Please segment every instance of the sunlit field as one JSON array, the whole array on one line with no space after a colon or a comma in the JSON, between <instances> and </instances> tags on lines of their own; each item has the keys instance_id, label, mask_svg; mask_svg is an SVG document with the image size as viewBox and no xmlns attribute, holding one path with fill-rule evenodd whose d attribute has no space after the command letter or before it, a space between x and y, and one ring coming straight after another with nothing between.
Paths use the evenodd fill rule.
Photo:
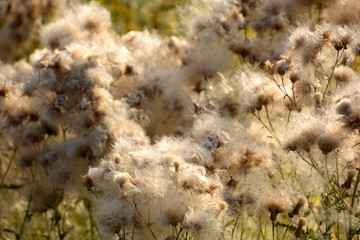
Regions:
<instances>
[{"instance_id":1,"label":"sunlit field","mask_svg":"<svg viewBox=\"0 0 360 240\"><path fill-rule=\"evenodd\" d=\"M219 240L360 239L360 2L356 0L158 0L96 0L0 0L0 239L33 240L53 239L176 240Z\"/></svg>"}]
</instances>

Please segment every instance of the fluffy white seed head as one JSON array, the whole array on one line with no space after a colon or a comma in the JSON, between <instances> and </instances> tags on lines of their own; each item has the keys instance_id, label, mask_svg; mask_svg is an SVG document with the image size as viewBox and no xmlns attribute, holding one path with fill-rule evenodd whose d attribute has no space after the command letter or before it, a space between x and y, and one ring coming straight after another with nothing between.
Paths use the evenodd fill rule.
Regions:
<instances>
[{"instance_id":1,"label":"fluffy white seed head","mask_svg":"<svg viewBox=\"0 0 360 240\"><path fill-rule=\"evenodd\" d=\"M122 173L119 173L115 175L113 180L118 184L122 187L124 184L129 182L130 181L130 177L129 173L125 172L120 172Z\"/></svg>"}]
</instances>

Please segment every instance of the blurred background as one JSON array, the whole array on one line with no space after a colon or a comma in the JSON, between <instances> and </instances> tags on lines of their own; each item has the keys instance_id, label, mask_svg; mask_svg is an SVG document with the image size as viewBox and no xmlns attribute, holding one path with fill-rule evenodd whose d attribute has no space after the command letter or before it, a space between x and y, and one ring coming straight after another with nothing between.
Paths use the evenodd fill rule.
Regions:
<instances>
[{"instance_id":1,"label":"blurred background","mask_svg":"<svg viewBox=\"0 0 360 240\"><path fill-rule=\"evenodd\" d=\"M117 33L122 34L134 30L155 29L164 35L171 35L178 25L176 9L188 3L190 0L151 0L153 1L145 0L96 0L102 5L106 7L111 13L113 26Z\"/></svg>"},{"instance_id":2,"label":"blurred background","mask_svg":"<svg viewBox=\"0 0 360 240\"><path fill-rule=\"evenodd\" d=\"M41 27L48 23L56 20L67 9L76 3L87 2L92 2L89 0L0 0L0 60L5 63L11 63L27 57L39 46L39 34ZM190 2L189 0L154 0L150 1L146 0L97 0L98 3L106 8L110 11L114 30L121 35L134 30L154 29L162 35L173 35L174 31L179 26L178 9Z\"/></svg>"}]
</instances>

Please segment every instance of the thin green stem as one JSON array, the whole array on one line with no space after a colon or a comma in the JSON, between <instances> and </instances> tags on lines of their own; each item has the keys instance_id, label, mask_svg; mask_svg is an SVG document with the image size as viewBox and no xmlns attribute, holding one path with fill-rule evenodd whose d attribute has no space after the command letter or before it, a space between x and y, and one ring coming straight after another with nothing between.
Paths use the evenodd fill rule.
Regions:
<instances>
[{"instance_id":1,"label":"thin green stem","mask_svg":"<svg viewBox=\"0 0 360 240\"><path fill-rule=\"evenodd\" d=\"M288 219L287 224L287 226L283 234L282 239L283 240L285 237L287 233L289 226L291 223L293 218L289 218L291 219Z\"/></svg>"},{"instance_id":2,"label":"thin green stem","mask_svg":"<svg viewBox=\"0 0 360 240\"><path fill-rule=\"evenodd\" d=\"M357 191L360 179L360 167L358 167L358 172L355 184L354 189L352 196L351 203L351 211L353 211L354 206L355 202L356 194L357 196Z\"/></svg>"},{"instance_id":3,"label":"thin green stem","mask_svg":"<svg viewBox=\"0 0 360 240\"><path fill-rule=\"evenodd\" d=\"M297 104L296 101L295 88L294 83L292 83L292 88L293 100L295 104Z\"/></svg>"},{"instance_id":4,"label":"thin green stem","mask_svg":"<svg viewBox=\"0 0 360 240\"><path fill-rule=\"evenodd\" d=\"M303 156L302 155L299 151L296 151L298 155L299 155L302 160L312 167L318 171L317 168L312 161L310 162Z\"/></svg>"},{"instance_id":5,"label":"thin green stem","mask_svg":"<svg viewBox=\"0 0 360 240\"><path fill-rule=\"evenodd\" d=\"M259 217L259 230L261 231L259 231L263 239L266 240L265 236L262 229L262 220L260 215ZM265 230L266 232L266 227Z\"/></svg>"},{"instance_id":6,"label":"thin green stem","mask_svg":"<svg viewBox=\"0 0 360 240\"><path fill-rule=\"evenodd\" d=\"M311 164L307 161L306 160L300 153L300 152L297 151L298 155L306 162L311 166L315 167L314 168L319 174L322 178L328 181L329 179L330 178L326 178L322 172L316 167L314 166L315 162L312 158L310 154L309 153L309 157L311 161L314 164ZM348 210L350 208L344 199L341 193L335 188L333 183L330 182L330 185L333 190L341 200L344 205L345 205Z\"/></svg>"},{"instance_id":7,"label":"thin green stem","mask_svg":"<svg viewBox=\"0 0 360 240\"><path fill-rule=\"evenodd\" d=\"M241 233L240 240L243 240L244 234L245 233L244 228L244 224L242 224L242 228Z\"/></svg>"},{"instance_id":8,"label":"thin green stem","mask_svg":"<svg viewBox=\"0 0 360 240\"><path fill-rule=\"evenodd\" d=\"M268 109L268 108L265 104L265 108L267 119L269 123L271 129L274 134L275 136L276 134L274 128L271 121Z\"/></svg>"},{"instance_id":9,"label":"thin green stem","mask_svg":"<svg viewBox=\"0 0 360 240\"><path fill-rule=\"evenodd\" d=\"M275 134L262 120L258 111L258 116L255 112L254 115L262 124L269 132L275 139L280 145L281 143L280 141Z\"/></svg>"},{"instance_id":10,"label":"thin green stem","mask_svg":"<svg viewBox=\"0 0 360 240\"><path fill-rule=\"evenodd\" d=\"M343 48L342 52L340 55L340 50L337 50L336 59L334 64L332 68L332 71L329 77L328 76L328 81L326 87L324 91L324 95L325 95L328 88L330 86L331 80L333 76L335 70L339 61L342 57L343 54L345 50L345 48Z\"/></svg>"},{"instance_id":11,"label":"thin green stem","mask_svg":"<svg viewBox=\"0 0 360 240\"><path fill-rule=\"evenodd\" d=\"M293 100L288 94L286 90L287 89L282 89L282 88L278 82L276 80L272 74L272 81L276 84L280 91L284 94L284 98L288 98L290 101L294 106L297 112L301 112L300 111L297 106L296 102L293 101Z\"/></svg>"},{"instance_id":12,"label":"thin green stem","mask_svg":"<svg viewBox=\"0 0 360 240\"><path fill-rule=\"evenodd\" d=\"M176 240L179 240L181 233L183 229L180 225L180 228L178 232L177 231L177 235Z\"/></svg>"},{"instance_id":13,"label":"thin green stem","mask_svg":"<svg viewBox=\"0 0 360 240\"><path fill-rule=\"evenodd\" d=\"M307 199L309 203L308 206L308 207L313 215L314 217L314 219L316 223L321 234L322 234L320 224L313 209L311 203L310 205L310 200L307 196L305 189L304 189L302 181L299 181L299 184L302 191L304 195ZM296 169L292 162L291 161L291 165L295 174L296 176L297 174Z\"/></svg>"},{"instance_id":14,"label":"thin green stem","mask_svg":"<svg viewBox=\"0 0 360 240\"><path fill-rule=\"evenodd\" d=\"M328 181L329 180L330 180L328 168L328 157L327 159L328 155L326 153L325 155L325 168Z\"/></svg>"},{"instance_id":15,"label":"thin green stem","mask_svg":"<svg viewBox=\"0 0 360 240\"><path fill-rule=\"evenodd\" d=\"M238 222L239 218L240 217L237 217L233 228L232 231L231 236L231 240L233 240L233 239Z\"/></svg>"}]
</instances>

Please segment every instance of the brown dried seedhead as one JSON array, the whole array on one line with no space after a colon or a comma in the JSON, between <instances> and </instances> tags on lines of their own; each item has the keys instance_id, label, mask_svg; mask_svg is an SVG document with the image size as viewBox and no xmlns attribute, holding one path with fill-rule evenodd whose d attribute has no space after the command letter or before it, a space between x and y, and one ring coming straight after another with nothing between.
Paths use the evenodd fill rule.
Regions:
<instances>
[{"instance_id":1,"label":"brown dried seedhead","mask_svg":"<svg viewBox=\"0 0 360 240\"><path fill-rule=\"evenodd\" d=\"M263 155L256 153L252 151L247 147L245 147L240 153L236 153L232 156L231 163L230 168L229 166L229 171L232 176L235 176L239 174L247 174L254 169L258 167L266 161L265 157Z\"/></svg>"},{"instance_id":2,"label":"brown dried seedhead","mask_svg":"<svg viewBox=\"0 0 360 240\"><path fill-rule=\"evenodd\" d=\"M85 188L86 187L89 192L93 192L94 183L92 178L90 176L86 175L87 176L83 176L82 179L82 184Z\"/></svg>"}]
</instances>

